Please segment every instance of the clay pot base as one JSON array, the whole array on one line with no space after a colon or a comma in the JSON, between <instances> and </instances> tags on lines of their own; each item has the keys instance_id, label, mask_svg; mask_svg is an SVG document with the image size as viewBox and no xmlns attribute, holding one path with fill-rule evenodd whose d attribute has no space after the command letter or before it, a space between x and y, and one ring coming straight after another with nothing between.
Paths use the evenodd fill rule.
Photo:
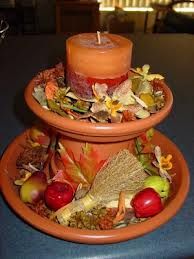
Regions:
<instances>
[{"instance_id":1,"label":"clay pot base","mask_svg":"<svg viewBox=\"0 0 194 259\"><path fill-rule=\"evenodd\" d=\"M162 134L156 130L153 139L153 144L159 144L163 152L167 154L172 154L173 158L173 168L172 173L177 173L173 178L172 190L173 188L172 194L165 206L164 210L159 214L144 222L129 226L121 229L107 230L100 230L96 231L90 230L83 230L72 228L62 226L40 216L27 207L20 199L18 195L17 189L13 182L18 172L16 168L16 159L22 150L22 145L26 143L27 131L15 138L15 139L8 147L3 156L0 164L1 188L3 194L8 203L20 217L34 227L48 234L58 238L79 243L98 244L115 243L128 240L133 239L148 233L158 228L169 220L179 211L185 200L189 189L190 178L188 168L183 156L175 144Z\"/></svg>"}]
</instances>

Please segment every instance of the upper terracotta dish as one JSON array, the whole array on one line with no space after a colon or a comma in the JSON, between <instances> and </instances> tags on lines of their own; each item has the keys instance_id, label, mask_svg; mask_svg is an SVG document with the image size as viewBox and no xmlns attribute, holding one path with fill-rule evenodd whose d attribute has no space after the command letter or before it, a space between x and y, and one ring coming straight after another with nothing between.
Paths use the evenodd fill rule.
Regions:
<instances>
[{"instance_id":1,"label":"upper terracotta dish","mask_svg":"<svg viewBox=\"0 0 194 259\"><path fill-rule=\"evenodd\" d=\"M166 118L172 108L173 100L172 92L166 84L163 84L163 91L165 95L165 106L160 110L156 113L147 118L123 123L96 123L84 122L76 120L72 120L61 116L51 111L44 109L34 98L32 94L35 86L35 77L28 85L25 90L25 99L27 104L32 111L41 119L49 125L65 136L77 139L81 139L85 141L100 142L114 142L126 140L133 138L144 132L148 129L158 124Z\"/></svg>"}]
</instances>

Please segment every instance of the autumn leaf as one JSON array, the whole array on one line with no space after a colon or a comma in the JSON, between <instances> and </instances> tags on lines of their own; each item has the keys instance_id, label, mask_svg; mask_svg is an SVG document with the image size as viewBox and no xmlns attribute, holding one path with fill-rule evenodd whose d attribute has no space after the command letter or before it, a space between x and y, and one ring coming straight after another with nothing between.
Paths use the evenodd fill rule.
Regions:
<instances>
[{"instance_id":1,"label":"autumn leaf","mask_svg":"<svg viewBox=\"0 0 194 259\"><path fill-rule=\"evenodd\" d=\"M150 129L143 133L139 136L140 140L145 144L151 141L154 134L154 130L155 129L151 128Z\"/></svg>"},{"instance_id":2,"label":"autumn leaf","mask_svg":"<svg viewBox=\"0 0 194 259\"><path fill-rule=\"evenodd\" d=\"M158 74L149 74L150 66L148 64L144 64L142 68L131 69L131 71L139 75L140 76L142 76L143 80L151 81L155 79L157 79L161 80L165 78L162 75Z\"/></svg>"},{"instance_id":3,"label":"autumn leaf","mask_svg":"<svg viewBox=\"0 0 194 259\"><path fill-rule=\"evenodd\" d=\"M41 85L37 85L39 86L34 87L33 93L32 94L35 99L39 102L41 106L46 107L47 105L46 96L44 90L44 89Z\"/></svg>"},{"instance_id":4,"label":"autumn leaf","mask_svg":"<svg viewBox=\"0 0 194 259\"><path fill-rule=\"evenodd\" d=\"M57 82L55 81L50 81L46 83L45 89L45 93L47 100L53 100L56 93L58 89Z\"/></svg>"},{"instance_id":5,"label":"autumn leaf","mask_svg":"<svg viewBox=\"0 0 194 259\"><path fill-rule=\"evenodd\" d=\"M106 84L102 84L96 83L96 84L92 86L93 91L96 101L96 102L104 100L108 97L107 90L108 90L108 86Z\"/></svg>"},{"instance_id":6,"label":"autumn leaf","mask_svg":"<svg viewBox=\"0 0 194 259\"><path fill-rule=\"evenodd\" d=\"M148 143L144 145L142 150L141 153L146 154L155 152L154 151L154 146L150 143Z\"/></svg>"},{"instance_id":7,"label":"autumn leaf","mask_svg":"<svg viewBox=\"0 0 194 259\"><path fill-rule=\"evenodd\" d=\"M92 146L87 143L83 146L82 151L83 149L83 153L81 153L79 163L82 171L85 177L90 184L92 183L96 174L102 166L104 164L105 160L103 160L99 161L97 152Z\"/></svg>"},{"instance_id":8,"label":"autumn leaf","mask_svg":"<svg viewBox=\"0 0 194 259\"><path fill-rule=\"evenodd\" d=\"M117 87L113 93L112 98L113 100L117 100L119 102L124 105L135 104L135 101L133 97L132 98L132 93L133 93L131 89L132 89L132 83L130 79L127 79L127 80L120 84L119 87Z\"/></svg>"},{"instance_id":9,"label":"autumn leaf","mask_svg":"<svg viewBox=\"0 0 194 259\"><path fill-rule=\"evenodd\" d=\"M87 185L88 183L87 179L85 177L82 173L81 169L79 165L76 161L74 157L73 153L71 150L67 149L59 142L59 147L58 151L61 157L61 159L65 167L65 171L72 180L77 183L82 183L83 185Z\"/></svg>"},{"instance_id":10,"label":"autumn leaf","mask_svg":"<svg viewBox=\"0 0 194 259\"><path fill-rule=\"evenodd\" d=\"M67 117L67 115L56 102L52 100L48 100L47 103L50 110L52 110L52 111L57 113L64 117Z\"/></svg>"}]
</instances>

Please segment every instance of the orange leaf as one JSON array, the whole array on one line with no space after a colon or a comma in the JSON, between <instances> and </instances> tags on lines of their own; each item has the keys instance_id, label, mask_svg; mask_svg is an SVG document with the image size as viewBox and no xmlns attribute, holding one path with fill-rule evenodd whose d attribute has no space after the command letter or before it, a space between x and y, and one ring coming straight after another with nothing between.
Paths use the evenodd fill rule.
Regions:
<instances>
[{"instance_id":1,"label":"orange leaf","mask_svg":"<svg viewBox=\"0 0 194 259\"><path fill-rule=\"evenodd\" d=\"M57 83L54 81L49 81L46 83L45 90L45 94L47 99L50 100L54 99L55 93L57 92L58 88Z\"/></svg>"},{"instance_id":2,"label":"orange leaf","mask_svg":"<svg viewBox=\"0 0 194 259\"><path fill-rule=\"evenodd\" d=\"M60 149L58 150L60 154L61 158L61 160L63 163L65 167L65 171L72 180L77 183L88 184L88 182L84 175L83 175L79 165L76 161L73 154L71 150L67 149L60 143L59 144Z\"/></svg>"},{"instance_id":3,"label":"orange leaf","mask_svg":"<svg viewBox=\"0 0 194 259\"><path fill-rule=\"evenodd\" d=\"M90 184L93 182L95 176L104 163L106 161L104 160L99 161L97 152L92 146L87 143L86 144L83 148L83 154L80 155L79 165L80 165L82 172L87 180Z\"/></svg>"},{"instance_id":4,"label":"orange leaf","mask_svg":"<svg viewBox=\"0 0 194 259\"><path fill-rule=\"evenodd\" d=\"M144 145L142 150L141 153L145 154L149 153L153 153L154 149L152 144L150 143L148 143Z\"/></svg>"}]
</instances>

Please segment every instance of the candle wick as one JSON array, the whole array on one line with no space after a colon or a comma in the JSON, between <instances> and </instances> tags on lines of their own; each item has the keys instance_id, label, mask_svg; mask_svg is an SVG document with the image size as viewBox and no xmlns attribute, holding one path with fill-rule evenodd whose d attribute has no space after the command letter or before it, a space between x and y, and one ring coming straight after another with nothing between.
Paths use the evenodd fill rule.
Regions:
<instances>
[{"instance_id":1,"label":"candle wick","mask_svg":"<svg viewBox=\"0 0 194 259\"><path fill-rule=\"evenodd\" d=\"M100 46L101 42L100 31L97 31L97 37L98 43Z\"/></svg>"}]
</instances>

